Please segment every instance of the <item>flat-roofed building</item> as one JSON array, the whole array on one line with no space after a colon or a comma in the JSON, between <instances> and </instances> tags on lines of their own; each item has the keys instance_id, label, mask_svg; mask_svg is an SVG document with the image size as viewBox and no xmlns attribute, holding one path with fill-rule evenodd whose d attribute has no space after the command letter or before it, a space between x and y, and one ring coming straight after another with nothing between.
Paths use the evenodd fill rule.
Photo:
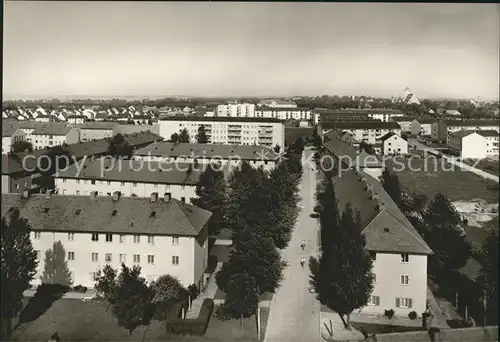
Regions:
<instances>
[{"instance_id":1,"label":"flat-roofed building","mask_svg":"<svg viewBox=\"0 0 500 342\"><path fill-rule=\"evenodd\" d=\"M49 147L60 146L66 144L70 144L77 143L80 137L80 133L78 129L64 124L54 124L56 123L35 129L31 134L31 141L35 149L39 149Z\"/></svg>"},{"instance_id":2,"label":"flat-roofed building","mask_svg":"<svg viewBox=\"0 0 500 342\"><path fill-rule=\"evenodd\" d=\"M187 129L190 136L190 142L195 143L199 127L203 126L210 143L215 144L246 145L260 145L274 147L275 145L284 146L284 121L271 118L245 118L223 117L199 117L178 116L174 117L166 117L159 120L159 134L165 139L170 139L173 133L179 134L183 129Z\"/></svg>"},{"instance_id":3,"label":"flat-roofed building","mask_svg":"<svg viewBox=\"0 0 500 342\"><path fill-rule=\"evenodd\" d=\"M84 142L87 141L102 139L106 138L111 137L115 134L114 131L119 124L115 122L88 122L79 125L75 125L75 127L79 128L80 132L80 140Z\"/></svg>"},{"instance_id":4,"label":"flat-roofed building","mask_svg":"<svg viewBox=\"0 0 500 342\"><path fill-rule=\"evenodd\" d=\"M411 134L417 136L431 136L432 132L432 124L438 121L439 121L439 119L433 118L415 118L411 123Z\"/></svg>"},{"instance_id":5,"label":"flat-roofed building","mask_svg":"<svg viewBox=\"0 0 500 342\"><path fill-rule=\"evenodd\" d=\"M482 130L494 130L498 132L500 131L500 122L497 120L475 119L469 120L440 120L432 124L431 137L433 141L442 142L446 142L449 134L455 132L463 130L471 130L475 131Z\"/></svg>"},{"instance_id":6,"label":"flat-roofed building","mask_svg":"<svg viewBox=\"0 0 500 342\"><path fill-rule=\"evenodd\" d=\"M93 193L88 196L65 196L50 194L41 194L28 196L9 194L2 194L2 218L13 208L19 209L21 216L27 219L31 227L31 240L39 262L33 284L38 285L43 274L46 261L44 257L45 253L53 248L54 243L60 242L65 252L64 259L67 264L73 286L78 284L91 288L95 285L97 271L107 264L118 270L123 263L130 267L136 265L141 266L141 275L149 282L156 280L161 275L169 274L177 278L186 287L194 283L200 288L202 284L208 257L207 248L207 224L211 216L210 212L166 196L159 196L156 192L148 198L121 198L117 192L113 197L101 197Z\"/></svg>"},{"instance_id":7,"label":"flat-roofed building","mask_svg":"<svg viewBox=\"0 0 500 342\"><path fill-rule=\"evenodd\" d=\"M327 130L330 129L335 129L349 132L357 141L372 144L376 144L378 139L388 133L392 132L401 135L401 128L397 122L389 121L390 122L372 121L368 121L364 122L350 122L322 123L323 129Z\"/></svg>"},{"instance_id":8,"label":"flat-roofed building","mask_svg":"<svg viewBox=\"0 0 500 342\"><path fill-rule=\"evenodd\" d=\"M282 120L313 121L316 123L315 118L311 109L305 108L286 108L264 107L260 107L255 110L255 117L264 118L274 118Z\"/></svg>"}]
</instances>

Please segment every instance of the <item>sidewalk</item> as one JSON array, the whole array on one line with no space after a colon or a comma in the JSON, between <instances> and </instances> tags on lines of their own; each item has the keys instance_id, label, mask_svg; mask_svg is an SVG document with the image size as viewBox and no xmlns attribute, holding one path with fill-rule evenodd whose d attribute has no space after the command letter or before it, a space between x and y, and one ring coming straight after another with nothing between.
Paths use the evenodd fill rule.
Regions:
<instances>
[{"instance_id":1,"label":"sidewalk","mask_svg":"<svg viewBox=\"0 0 500 342\"><path fill-rule=\"evenodd\" d=\"M191 308L186 315L186 319L194 319L198 318L201 307L204 300L208 298L213 299L218 289L215 279L215 275L218 273L222 266L222 262L219 262L210 277L207 285L203 292L192 302Z\"/></svg>"}]
</instances>

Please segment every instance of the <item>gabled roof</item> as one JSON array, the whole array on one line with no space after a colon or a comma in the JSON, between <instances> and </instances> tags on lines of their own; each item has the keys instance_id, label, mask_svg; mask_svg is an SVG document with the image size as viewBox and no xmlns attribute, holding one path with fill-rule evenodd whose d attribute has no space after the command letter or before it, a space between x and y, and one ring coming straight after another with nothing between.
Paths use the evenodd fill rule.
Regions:
<instances>
[{"instance_id":1,"label":"gabled roof","mask_svg":"<svg viewBox=\"0 0 500 342\"><path fill-rule=\"evenodd\" d=\"M482 136L487 137L498 137L500 135L498 131L494 130L479 130L476 132Z\"/></svg>"},{"instance_id":2,"label":"gabled roof","mask_svg":"<svg viewBox=\"0 0 500 342\"><path fill-rule=\"evenodd\" d=\"M53 124L38 128L37 128L30 134L35 135L65 135L74 128L70 126L66 126L66 124L54 124L53 122Z\"/></svg>"},{"instance_id":3,"label":"gabled roof","mask_svg":"<svg viewBox=\"0 0 500 342\"><path fill-rule=\"evenodd\" d=\"M349 202L354 210L359 212L363 229L363 233L366 239L366 248L371 251L380 252L406 253L419 254L433 254L432 250L407 219L383 188L379 181L365 173L354 170L350 170L343 173L341 177L334 178L333 181L339 212L342 212Z\"/></svg>"},{"instance_id":4,"label":"gabled roof","mask_svg":"<svg viewBox=\"0 0 500 342\"><path fill-rule=\"evenodd\" d=\"M401 127L397 122L393 121L384 122L376 120L371 121L355 121L349 122L345 121L341 122L323 122L324 126L332 127L336 128L340 130L345 129L400 129Z\"/></svg>"},{"instance_id":5,"label":"gabled roof","mask_svg":"<svg viewBox=\"0 0 500 342\"><path fill-rule=\"evenodd\" d=\"M455 137L461 138L465 137L474 133L477 133L473 130L462 130L458 131L450 133L450 136Z\"/></svg>"},{"instance_id":6,"label":"gabled roof","mask_svg":"<svg viewBox=\"0 0 500 342\"><path fill-rule=\"evenodd\" d=\"M7 124L3 124L2 127L2 137L10 137L19 129L18 125L12 124L13 123L9 123Z\"/></svg>"},{"instance_id":7,"label":"gabled roof","mask_svg":"<svg viewBox=\"0 0 500 342\"><path fill-rule=\"evenodd\" d=\"M27 218L33 230L57 232L73 232L162 235L198 236L201 231L213 213L172 198L169 203L164 202L161 193L157 202L151 203L150 198L143 198L123 197L114 202L112 197L72 196L51 195L49 198L45 195L32 195L27 199L22 199L20 194L2 194L2 218L12 206L18 208L22 216ZM116 209L116 216L111 214ZM154 210L155 216L150 215Z\"/></svg>"},{"instance_id":8,"label":"gabled roof","mask_svg":"<svg viewBox=\"0 0 500 342\"><path fill-rule=\"evenodd\" d=\"M424 118L420 117L422 118L415 118L415 122L416 121L421 124L431 124L439 121L439 119L435 118Z\"/></svg>"},{"instance_id":9,"label":"gabled roof","mask_svg":"<svg viewBox=\"0 0 500 342\"><path fill-rule=\"evenodd\" d=\"M491 126L498 127L500 124L498 120L489 120L473 119L471 120L441 120L448 126L459 126L457 127L464 126Z\"/></svg>"},{"instance_id":10,"label":"gabled roof","mask_svg":"<svg viewBox=\"0 0 500 342\"><path fill-rule=\"evenodd\" d=\"M271 149L263 146L241 145L198 144L183 143L162 142L151 144L134 152L134 155L141 156L176 157L182 156L187 157L193 156L201 159L206 158L208 159L216 157L221 157L222 159L237 158L244 160L275 160L278 158L278 154Z\"/></svg>"},{"instance_id":11,"label":"gabled roof","mask_svg":"<svg viewBox=\"0 0 500 342\"><path fill-rule=\"evenodd\" d=\"M87 129L92 130L113 130L117 124L118 123L110 122L85 122L85 123L77 125L74 126L76 127L85 130Z\"/></svg>"},{"instance_id":12,"label":"gabled roof","mask_svg":"<svg viewBox=\"0 0 500 342\"><path fill-rule=\"evenodd\" d=\"M377 140L383 143L383 142L392 137L395 136L399 137L404 140L404 139L395 133L391 132L390 132L386 134L385 135L378 139Z\"/></svg>"}]
</instances>

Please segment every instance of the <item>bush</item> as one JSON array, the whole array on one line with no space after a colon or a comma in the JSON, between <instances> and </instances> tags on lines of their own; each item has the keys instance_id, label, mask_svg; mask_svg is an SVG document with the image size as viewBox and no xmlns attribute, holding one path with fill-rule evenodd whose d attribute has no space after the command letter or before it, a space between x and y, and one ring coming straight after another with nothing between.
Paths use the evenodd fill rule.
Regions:
<instances>
[{"instance_id":1,"label":"bush","mask_svg":"<svg viewBox=\"0 0 500 342\"><path fill-rule=\"evenodd\" d=\"M310 216L312 218L319 218L320 215L317 213L311 213Z\"/></svg>"},{"instance_id":2,"label":"bush","mask_svg":"<svg viewBox=\"0 0 500 342\"><path fill-rule=\"evenodd\" d=\"M416 311L410 311L408 315L409 319L414 320L417 318L417 314Z\"/></svg>"},{"instance_id":3,"label":"bush","mask_svg":"<svg viewBox=\"0 0 500 342\"><path fill-rule=\"evenodd\" d=\"M212 274L214 272L217 265L218 260L216 255L209 255L208 258L207 262L207 266L205 270L205 274L206 273Z\"/></svg>"},{"instance_id":4,"label":"bush","mask_svg":"<svg viewBox=\"0 0 500 342\"><path fill-rule=\"evenodd\" d=\"M206 298L202 304L198 318L194 319L181 319L180 315L183 303L177 303L172 309L167 317L166 324L166 329L169 334L182 335L196 335L200 336L204 335L209 323L214 307L213 299Z\"/></svg>"},{"instance_id":5,"label":"bush","mask_svg":"<svg viewBox=\"0 0 500 342\"><path fill-rule=\"evenodd\" d=\"M390 319L394 316L395 312L393 309L388 309L390 310L385 310L384 312L384 316L385 316Z\"/></svg>"},{"instance_id":6,"label":"bush","mask_svg":"<svg viewBox=\"0 0 500 342\"><path fill-rule=\"evenodd\" d=\"M87 291L87 287L81 285L77 285L73 287L73 291L81 293L86 293Z\"/></svg>"},{"instance_id":7,"label":"bush","mask_svg":"<svg viewBox=\"0 0 500 342\"><path fill-rule=\"evenodd\" d=\"M318 205L315 205L313 211L316 213L320 213L322 211L322 207L319 203Z\"/></svg>"}]
</instances>

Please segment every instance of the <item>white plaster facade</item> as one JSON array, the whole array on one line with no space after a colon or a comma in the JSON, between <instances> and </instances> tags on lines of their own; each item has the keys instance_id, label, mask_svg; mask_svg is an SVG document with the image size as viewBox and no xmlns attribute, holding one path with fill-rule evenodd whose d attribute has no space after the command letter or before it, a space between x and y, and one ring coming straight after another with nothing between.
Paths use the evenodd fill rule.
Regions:
<instances>
[{"instance_id":1,"label":"white plaster facade","mask_svg":"<svg viewBox=\"0 0 500 342\"><path fill-rule=\"evenodd\" d=\"M57 176L54 177L55 187L61 195L90 195L92 191L97 191L99 196L111 196L116 191L120 191L122 196L127 197L132 197L133 193L136 197L143 198L150 197L151 193L156 192L162 196L166 193L170 193L172 197L179 200L183 200L187 203L191 203L191 199L197 197L195 192L196 186L192 185L171 184L135 182L127 181L99 180L67 178L62 178Z\"/></svg>"},{"instance_id":2,"label":"white plaster facade","mask_svg":"<svg viewBox=\"0 0 500 342\"><path fill-rule=\"evenodd\" d=\"M141 266L141 274L149 283L162 275L169 274L177 278L186 287L192 284L198 284L202 279L208 256L207 239L201 247L195 237L181 236L164 236L142 235L98 234L98 241L92 241L93 233L83 232L31 232L31 239L34 249L39 257L39 263L33 284L37 285L41 284L40 277L43 273L45 252L53 247L54 242L60 241L65 249L68 268L72 275L73 285L82 285L92 289L95 284L95 273L107 264L111 265L114 269L119 269L122 262L131 267L135 264Z\"/></svg>"},{"instance_id":3,"label":"white plaster facade","mask_svg":"<svg viewBox=\"0 0 500 342\"><path fill-rule=\"evenodd\" d=\"M408 142L400 136L396 134L393 135L382 142L382 152L384 155L403 154L407 154L408 152Z\"/></svg>"},{"instance_id":4,"label":"white plaster facade","mask_svg":"<svg viewBox=\"0 0 500 342\"><path fill-rule=\"evenodd\" d=\"M192 143L196 142L196 136L198 132L198 128L203 125L210 143L219 144L250 145L260 145L272 147L276 145L285 146L285 128L283 122L271 121L267 122L260 120L252 121L250 120L240 121L228 119L223 121L204 117L203 120L181 120L165 118L159 121L159 135L165 139L170 139L172 134L177 133L186 128L190 136Z\"/></svg>"},{"instance_id":5,"label":"white plaster facade","mask_svg":"<svg viewBox=\"0 0 500 342\"><path fill-rule=\"evenodd\" d=\"M255 117L255 105L248 103L243 103L239 104L225 104L217 106L217 116L224 117Z\"/></svg>"},{"instance_id":6,"label":"white plaster facade","mask_svg":"<svg viewBox=\"0 0 500 342\"><path fill-rule=\"evenodd\" d=\"M376 128L370 129L367 128L363 129L358 128L354 129L343 128L343 131L349 132L357 141L361 142L363 141L369 144L376 144L378 139L382 137L388 133L392 132L398 135L401 135L401 129L374 129Z\"/></svg>"},{"instance_id":7,"label":"white plaster facade","mask_svg":"<svg viewBox=\"0 0 500 342\"><path fill-rule=\"evenodd\" d=\"M488 157L488 150L487 139L479 134L474 132L464 136L457 134L450 134L448 137L448 146L455 151L459 153L460 158L473 159L482 159Z\"/></svg>"},{"instance_id":8,"label":"white plaster facade","mask_svg":"<svg viewBox=\"0 0 500 342\"><path fill-rule=\"evenodd\" d=\"M141 160L155 162L159 162L174 163L178 162L183 163L194 163L195 161L203 165L213 164L215 162L220 162L222 167L229 165L235 168L241 164L242 160L236 158L232 159L222 158L194 158L189 156L183 157L165 157L148 155L134 155L133 158L137 160ZM266 161L260 160L247 160L250 165L255 168L261 167L265 170L271 171L276 166L276 162L271 160Z\"/></svg>"},{"instance_id":9,"label":"white plaster facade","mask_svg":"<svg viewBox=\"0 0 500 342\"><path fill-rule=\"evenodd\" d=\"M303 108L283 108L263 107L259 107L255 112L255 117L268 118L274 118L282 120L287 120L310 121L311 119L315 119L315 117L312 110Z\"/></svg>"},{"instance_id":10,"label":"white plaster facade","mask_svg":"<svg viewBox=\"0 0 500 342\"><path fill-rule=\"evenodd\" d=\"M57 146L65 144L73 144L79 142L79 129L73 128L66 133L56 134L38 134L37 135L35 131L31 136L31 143L33 144L33 148L36 149L44 148L48 146L50 147Z\"/></svg>"},{"instance_id":11,"label":"white plaster facade","mask_svg":"<svg viewBox=\"0 0 500 342\"><path fill-rule=\"evenodd\" d=\"M395 120L390 120L393 118L401 117L405 115L404 113L369 113L368 116L369 117L373 119L379 120L384 122L393 121L397 121Z\"/></svg>"}]
</instances>

